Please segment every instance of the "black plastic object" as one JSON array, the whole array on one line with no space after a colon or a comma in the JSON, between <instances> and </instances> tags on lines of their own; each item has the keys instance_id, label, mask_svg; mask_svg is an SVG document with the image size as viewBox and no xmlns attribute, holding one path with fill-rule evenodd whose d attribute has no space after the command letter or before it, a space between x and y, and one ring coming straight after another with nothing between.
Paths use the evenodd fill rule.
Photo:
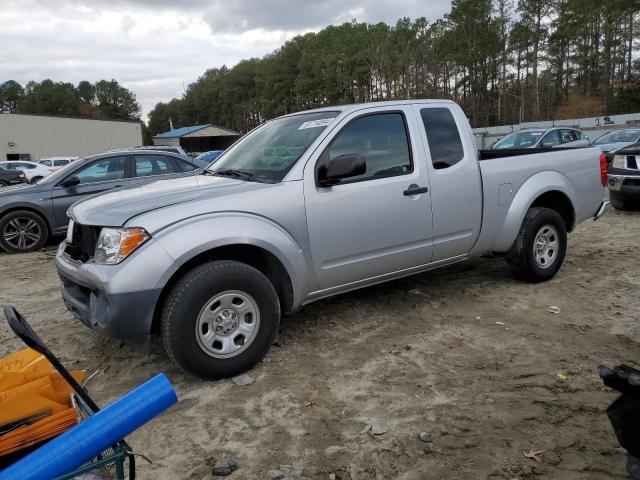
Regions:
<instances>
[{"instance_id":1,"label":"black plastic object","mask_svg":"<svg viewBox=\"0 0 640 480\"><path fill-rule=\"evenodd\" d=\"M406 196L408 196L417 195L428 192L428 187L420 187L416 184L412 184L408 187L409 188L402 193Z\"/></svg>"},{"instance_id":2,"label":"black plastic object","mask_svg":"<svg viewBox=\"0 0 640 480\"><path fill-rule=\"evenodd\" d=\"M640 458L640 370L622 364L612 369L606 366L602 365L597 368L604 384L623 394L609 406L606 411L620 445L627 450L628 454L636 459Z\"/></svg>"},{"instance_id":3,"label":"black plastic object","mask_svg":"<svg viewBox=\"0 0 640 480\"><path fill-rule=\"evenodd\" d=\"M73 377L55 356L45 345L22 316L11 306L4 306L4 313L10 327L17 336L29 347L41 354L45 356L48 360L62 376L69 385L73 388L76 393L87 405L94 413L98 412L100 409L90 397L87 392Z\"/></svg>"}]
</instances>

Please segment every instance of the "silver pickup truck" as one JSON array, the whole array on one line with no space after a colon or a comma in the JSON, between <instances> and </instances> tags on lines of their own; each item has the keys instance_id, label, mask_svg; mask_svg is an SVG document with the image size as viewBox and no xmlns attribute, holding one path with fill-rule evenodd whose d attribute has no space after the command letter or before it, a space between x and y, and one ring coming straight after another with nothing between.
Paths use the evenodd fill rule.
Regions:
<instances>
[{"instance_id":1,"label":"silver pickup truck","mask_svg":"<svg viewBox=\"0 0 640 480\"><path fill-rule=\"evenodd\" d=\"M586 219L602 215L606 162L599 149L552 150L547 152L497 151L477 152L472 131L462 110L454 102L439 100L385 102L324 108L285 116L263 124L229 149L199 176L156 182L91 198L71 206L67 239L58 247L57 263L65 305L87 326L115 337L144 344L153 330L160 330L167 354L185 371L209 378L233 375L250 368L266 354L276 335L280 316L318 299L486 254L506 258L517 279L536 283L552 278L561 266L566 251L567 232Z\"/></svg>"}]
</instances>

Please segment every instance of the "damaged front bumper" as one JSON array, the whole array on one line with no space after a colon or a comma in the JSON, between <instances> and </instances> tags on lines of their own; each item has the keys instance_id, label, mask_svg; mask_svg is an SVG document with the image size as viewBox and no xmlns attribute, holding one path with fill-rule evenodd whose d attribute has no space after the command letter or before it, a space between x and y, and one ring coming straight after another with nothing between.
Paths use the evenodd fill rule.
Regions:
<instances>
[{"instance_id":1,"label":"damaged front bumper","mask_svg":"<svg viewBox=\"0 0 640 480\"><path fill-rule=\"evenodd\" d=\"M66 241L59 246L56 258L56 264L61 283L61 294L66 307L77 318L88 327L111 337L138 344L148 343L156 307L162 290L159 277L155 276L156 271L164 269L165 273L172 260L159 245L147 245L135 254L141 254L143 249L148 254L130 258L118 265L102 265L76 262L65 253Z\"/></svg>"}]
</instances>

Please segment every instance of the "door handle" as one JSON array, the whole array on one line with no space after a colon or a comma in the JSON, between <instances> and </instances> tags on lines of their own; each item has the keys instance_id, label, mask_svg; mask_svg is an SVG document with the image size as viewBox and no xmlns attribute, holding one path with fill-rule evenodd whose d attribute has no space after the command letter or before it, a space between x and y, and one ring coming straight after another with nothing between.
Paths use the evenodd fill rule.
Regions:
<instances>
[{"instance_id":1,"label":"door handle","mask_svg":"<svg viewBox=\"0 0 640 480\"><path fill-rule=\"evenodd\" d=\"M420 187L416 184L412 184L402 193L406 196L411 196L429 192L427 187Z\"/></svg>"}]
</instances>

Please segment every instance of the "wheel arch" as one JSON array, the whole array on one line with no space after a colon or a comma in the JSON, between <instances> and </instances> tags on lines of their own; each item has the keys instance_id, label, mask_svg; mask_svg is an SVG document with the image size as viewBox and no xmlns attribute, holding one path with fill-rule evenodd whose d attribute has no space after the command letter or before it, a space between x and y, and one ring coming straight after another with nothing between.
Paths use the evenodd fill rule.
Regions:
<instances>
[{"instance_id":1,"label":"wheel arch","mask_svg":"<svg viewBox=\"0 0 640 480\"><path fill-rule=\"evenodd\" d=\"M544 207L557 211L562 217L568 232L572 231L576 222L576 213L575 208L577 196L573 184L565 175L555 171L544 171L534 175L527 179L518 190L510 205L493 249L496 252L506 252L510 250L516 240L526 214L531 207Z\"/></svg>"},{"instance_id":2,"label":"wheel arch","mask_svg":"<svg viewBox=\"0 0 640 480\"><path fill-rule=\"evenodd\" d=\"M0 219L4 218L8 214L18 211L28 211L41 217L47 226L47 230L48 236L52 236L53 232L50 220L46 214L37 208L30 205L12 205L5 209L0 212Z\"/></svg>"},{"instance_id":3,"label":"wheel arch","mask_svg":"<svg viewBox=\"0 0 640 480\"><path fill-rule=\"evenodd\" d=\"M180 265L171 275L161 290L154 312L152 326L152 331L157 330L168 294L180 279L189 271L202 264L217 260L235 260L251 266L265 275L273 285L280 301L283 313L291 312L294 307L294 294L293 283L290 273L281 261L275 254L260 246L249 244L232 243L208 249L193 256Z\"/></svg>"},{"instance_id":4,"label":"wheel arch","mask_svg":"<svg viewBox=\"0 0 640 480\"><path fill-rule=\"evenodd\" d=\"M548 208L557 211L563 218L567 232L572 231L575 226L575 209L572 202L566 194L558 190L549 190L536 198L527 209L538 207Z\"/></svg>"}]
</instances>

